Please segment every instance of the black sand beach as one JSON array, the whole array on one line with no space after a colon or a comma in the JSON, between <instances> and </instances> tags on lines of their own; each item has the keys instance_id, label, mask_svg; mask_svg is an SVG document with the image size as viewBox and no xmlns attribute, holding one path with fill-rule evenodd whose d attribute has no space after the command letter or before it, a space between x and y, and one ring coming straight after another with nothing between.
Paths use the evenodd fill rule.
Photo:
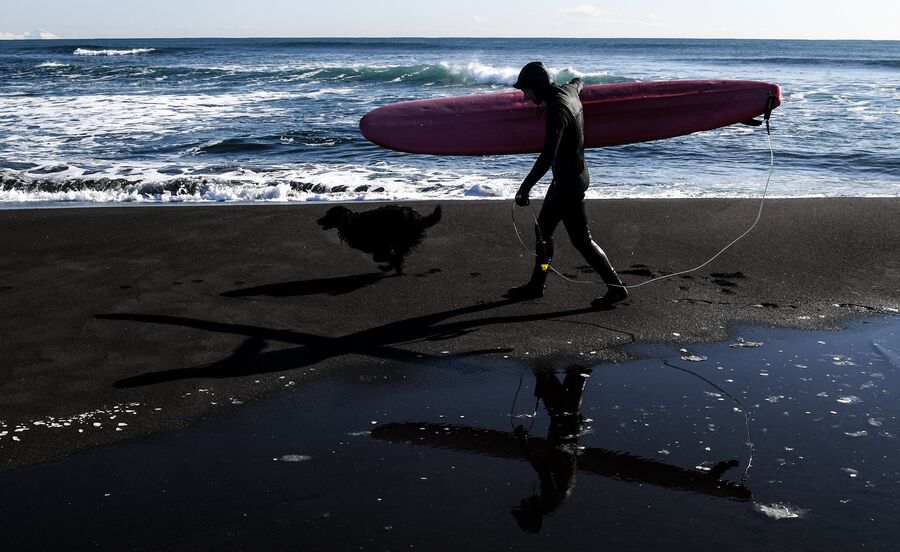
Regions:
<instances>
[{"instance_id":1,"label":"black sand beach","mask_svg":"<svg viewBox=\"0 0 900 552\"><path fill-rule=\"evenodd\" d=\"M98 474L116 475L131 464L147 476L147 493L187 475L161 475L169 461L199 455L210 469L193 477L219 489L242 461L236 435L270 436L250 446L260 455L306 466L309 449L338 451L344 426L368 431L389 442L409 442L404 423L432 424L421 413L456 412L451 426L422 425L438 432L453 430L457 444L434 443L439 450L477 448L468 440L509 438L477 429L499 423L485 418L485 405L524 370L632 366L641 374L641 358L675 359L718 341L736 339L736 327L834 331L855 320L894 318L900 305L900 203L895 199L796 199L768 201L757 230L701 271L634 289L629 300L611 310L593 311L588 304L602 289L551 278L545 298L517 304L502 299L503 291L527 278L532 260L515 239L508 202L444 202L444 218L409 258L404 276L382 275L368 256L340 244L335 232L322 232L314 223L329 205L97 208L0 211L0 356L0 458L9 497L30 496L45 476L52 499L70 504ZM625 200L589 202L594 234L628 284L695 266L710 257L753 222L758 204L751 200ZM700 493L721 494L696 477L695 458L674 455L668 464L627 462L616 478ZM557 237L556 268L575 279L593 279L561 228ZM257 506L257 515L275 505L243 488L240 502L214 507L227 520ZM304 517L310 537L290 542L322 549L334 536L329 511L320 513L328 531ZM298 530L294 524L279 520L274 534L260 516L253 524L253 540L284 548L277 530ZM612 450L633 451L627 442L593 449L593 473L610 473L596 462L618 461ZM153 539L114 532L94 542L152 548ZM664 375L653 388L635 382L637 409L644 395L681 389ZM379 491L344 488L345 482L331 489L344 500L375 499ZM744 457L742 425L727 430L733 446L724 459ZM751 362L743 372L784 377L766 358ZM476 549L498 549L487 525L477 530ZM407 542L362 535L357 542L378 548ZM415 472L415 451L397 451L391 458ZM526 381L516 409L529 411L535 392ZM516 210L518 227L530 235L530 211ZM250 533L226 534L216 541L234 547ZM407 529L422 538L441 539L441 529ZM879 424L896 421L896 408L881 416L861 412ZM166 536L162 548L190 547L187 540ZM484 381L461 383L460 374L475 374ZM598 391L602 406L621 399ZM132 488L128 504L148 499ZM322 482L345 475L319 470ZM506 444L486 455L509 457ZM355 471L366 471L365 454L360 453ZM642 456L673 447L670 439ZM196 535L223 529L200 524ZM185 503L166 511L190 514ZM337 525L353 527L352 513ZM428 212L434 203L412 204ZM581 500L593 496L583 485ZM451 469L467 470L462 459ZM393 506L393 516L410 508ZM762 402L760 393L743 399ZM287 493L283 500L304 500Z\"/></svg>"},{"instance_id":2,"label":"black sand beach","mask_svg":"<svg viewBox=\"0 0 900 552\"><path fill-rule=\"evenodd\" d=\"M138 403L143 414L116 432L113 426L78 433L67 428L39 437L34 429L19 442L0 439L4 469L57 459L81 448L184 425L231 402L253 399L293 381L299 385L323 372L372 370L480 357L562 362L568 359L621 359L627 356L619 346L636 342L690 343L724 339L732 324L757 323L800 328L837 328L843 319L900 308L900 203L895 199L768 200L757 230L701 271L634 289L630 300L610 311L590 310L589 300L601 292L600 286L578 285L551 277L545 298L513 305L501 297L506 289L527 279L532 261L515 238L508 202L447 202L443 220L410 257L403 277L384 276L368 256L340 244L335 232L322 232L315 223L328 205L109 208L0 211L0 333L2 419L7 426L74 418ZM629 285L700 264L752 223L758 204L751 200L624 200L589 202L595 237ZM580 279L596 279L559 228L556 263L561 272ZM517 224L530 236L530 210L516 209Z\"/></svg>"}]
</instances>

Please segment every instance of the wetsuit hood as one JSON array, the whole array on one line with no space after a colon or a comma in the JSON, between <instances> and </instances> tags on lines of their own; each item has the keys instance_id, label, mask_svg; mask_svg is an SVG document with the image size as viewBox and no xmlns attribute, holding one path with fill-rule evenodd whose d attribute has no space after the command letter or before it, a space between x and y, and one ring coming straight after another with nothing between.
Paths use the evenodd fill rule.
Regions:
<instances>
[{"instance_id":1,"label":"wetsuit hood","mask_svg":"<svg viewBox=\"0 0 900 552\"><path fill-rule=\"evenodd\" d=\"M513 86L518 89L527 89L532 90L539 99L545 99L548 89L552 87L553 82L545 65L539 61L533 61L524 66L520 72L516 81Z\"/></svg>"}]
</instances>

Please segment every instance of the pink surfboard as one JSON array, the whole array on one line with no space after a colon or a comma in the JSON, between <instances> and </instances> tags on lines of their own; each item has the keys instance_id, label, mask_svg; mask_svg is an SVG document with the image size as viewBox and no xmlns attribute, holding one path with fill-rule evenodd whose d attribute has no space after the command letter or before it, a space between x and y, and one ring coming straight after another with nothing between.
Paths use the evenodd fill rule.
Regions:
<instances>
[{"instance_id":1,"label":"pink surfboard","mask_svg":"<svg viewBox=\"0 0 900 552\"><path fill-rule=\"evenodd\" d=\"M782 98L780 85L760 81L704 80L700 81L665 81L585 86L581 94L585 117L585 147L590 148L620 145L668 138L716 128L746 121L780 105ZM533 153L541 151L544 135L543 109L524 99L520 91L503 93L484 94L409 101L376 108L361 119L360 128L363 135L375 144L398 151L423 154L450 155L488 155Z\"/></svg>"}]
</instances>

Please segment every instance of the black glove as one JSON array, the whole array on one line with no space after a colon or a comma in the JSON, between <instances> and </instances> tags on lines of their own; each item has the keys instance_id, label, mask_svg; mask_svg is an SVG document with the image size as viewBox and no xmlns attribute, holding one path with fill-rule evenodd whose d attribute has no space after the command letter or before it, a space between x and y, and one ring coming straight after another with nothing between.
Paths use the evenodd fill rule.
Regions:
<instances>
[{"instance_id":1,"label":"black glove","mask_svg":"<svg viewBox=\"0 0 900 552\"><path fill-rule=\"evenodd\" d=\"M517 206L524 207L530 205L530 201L528 192L523 190L520 188L515 197L515 202Z\"/></svg>"}]
</instances>

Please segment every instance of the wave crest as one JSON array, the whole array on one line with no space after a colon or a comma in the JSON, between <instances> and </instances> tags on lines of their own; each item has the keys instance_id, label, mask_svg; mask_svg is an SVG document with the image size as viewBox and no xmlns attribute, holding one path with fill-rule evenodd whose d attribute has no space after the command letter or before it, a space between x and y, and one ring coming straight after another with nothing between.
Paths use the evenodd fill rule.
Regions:
<instances>
[{"instance_id":1,"label":"wave crest","mask_svg":"<svg viewBox=\"0 0 900 552\"><path fill-rule=\"evenodd\" d=\"M303 71L301 77L330 81L358 80L376 82L390 82L426 86L460 86L464 85L511 86L515 81L519 71L518 67L488 65L476 60L466 63L453 63L444 61L434 64L428 64L397 66L366 66L310 68ZM610 75L606 72L581 72L573 68L556 69L550 68L551 75L558 83L564 83L576 77L581 78L588 84L599 84L634 81L630 78Z\"/></svg>"},{"instance_id":2,"label":"wave crest","mask_svg":"<svg viewBox=\"0 0 900 552\"><path fill-rule=\"evenodd\" d=\"M73 55L84 56L114 56L133 55L150 53L157 50L154 48L143 48L121 49L102 49L98 50L86 48L77 48L73 53Z\"/></svg>"},{"instance_id":3,"label":"wave crest","mask_svg":"<svg viewBox=\"0 0 900 552\"><path fill-rule=\"evenodd\" d=\"M22 170L0 169L0 208L7 204L74 202L98 204L133 203L185 203L398 200L411 200L435 197L464 199L473 197L492 198L511 197L517 181L496 179L489 185L479 184L481 178L433 170L424 177L430 185L421 185L422 171L416 168L408 167L385 171L384 167L365 169L350 165L342 166L310 164L256 172L246 168L217 166L174 168L145 168L137 173L123 174L113 169L101 172L87 171L73 165L51 165Z\"/></svg>"},{"instance_id":4,"label":"wave crest","mask_svg":"<svg viewBox=\"0 0 900 552\"><path fill-rule=\"evenodd\" d=\"M254 82L312 84L321 82L351 86L357 83L396 84L417 87L509 87L516 81L519 67L492 65L475 60L467 62L446 61L406 65L315 65L251 66L233 65L209 66L138 64L68 64L49 60L35 67L42 69L50 68L63 69L72 75L103 79L122 79L145 78L191 80L199 82ZM550 70L555 81L562 84L576 77L582 78L586 84L599 84L634 82L635 78L612 75L604 71L583 72L571 67ZM171 53L170 49L162 50L151 48L117 49L94 49L81 47L72 52L78 56L136 56L147 54Z\"/></svg>"}]
</instances>

